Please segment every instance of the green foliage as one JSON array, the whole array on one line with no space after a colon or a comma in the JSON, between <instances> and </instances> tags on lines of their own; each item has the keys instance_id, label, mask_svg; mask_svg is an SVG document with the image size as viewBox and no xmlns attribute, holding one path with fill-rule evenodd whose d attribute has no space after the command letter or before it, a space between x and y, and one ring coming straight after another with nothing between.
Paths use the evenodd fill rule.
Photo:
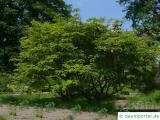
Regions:
<instances>
[{"instance_id":1,"label":"green foliage","mask_svg":"<svg viewBox=\"0 0 160 120\"><path fill-rule=\"evenodd\" d=\"M5 116L0 116L0 120L7 120L9 119Z\"/></svg>"},{"instance_id":2,"label":"green foliage","mask_svg":"<svg viewBox=\"0 0 160 120\"><path fill-rule=\"evenodd\" d=\"M77 105L72 108L73 112L77 113L81 112L81 106L79 105Z\"/></svg>"},{"instance_id":3,"label":"green foliage","mask_svg":"<svg viewBox=\"0 0 160 120\"><path fill-rule=\"evenodd\" d=\"M16 107L11 107L9 113L9 115L16 116L17 116Z\"/></svg>"},{"instance_id":4,"label":"green foliage","mask_svg":"<svg viewBox=\"0 0 160 120\"><path fill-rule=\"evenodd\" d=\"M133 104L137 104L135 103L139 104L137 103L142 103L146 105L159 105L160 103L160 91L158 90L154 91L150 92L151 93L137 95L136 97L130 99L130 103Z\"/></svg>"},{"instance_id":5,"label":"green foliage","mask_svg":"<svg viewBox=\"0 0 160 120\"><path fill-rule=\"evenodd\" d=\"M78 105L81 106L80 111L89 112L98 112L100 109L105 108L109 110L109 111L107 112L112 113L115 111L114 104L114 100L96 101L88 101L86 98L78 96L79 97L72 97L72 99L65 99L61 97L55 96L54 96L51 94L45 94L44 93L40 95L40 97L36 94L32 94L18 95L10 95L8 94L0 95L0 104L6 104L10 106L15 105L13 106L26 107L34 107L38 109L42 109L44 108L53 110L57 108L65 109L69 109L71 110L76 106Z\"/></svg>"},{"instance_id":6,"label":"green foliage","mask_svg":"<svg viewBox=\"0 0 160 120\"><path fill-rule=\"evenodd\" d=\"M34 19L40 21L42 21L55 22L55 18L59 13L63 18L67 18L71 16L70 15L71 10L70 6L66 5L64 1L62 0L28 0L30 1L22 0L0 0L0 26L0 45L1 43L0 50L0 69L9 70L14 68L13 64L9 60L12 55L17 55L17 54L19 51L19 39L22 35L22 31L23 31L25 25L30 25L30 22Z\"/></svg>"},{"instance_id":7,"label":"green foliage","mask_svg":"<svg viewBox=\"0 0 160 120\"><path fill-rule=\"evenodd\" d=\"M31 94L21 95L17 95L17 96L5 94L6 95L1 95L0 98L0 103L13 105L16 106L16 105L19 106L31 106L40 108L55 109L56 104L54 103L53 98L54 100L53 94L49 94L49 93L47 94L35 94L29 95Z\"/></svg>"},{"instance_id":8,"label":"green foliage","mask_svg":"<svg viewBox=\"0 0 160 120\"><path fill-rule=\"evenodd\" d=\"M43 112L44 111L38 111L38 113L37 111L35 116L39 118L43 118L44 117Z\"/></svg>"},{"instance_id":9,"label":"green foliage","mask_svg":"<svg viewBox=\"0 0 160 120\"><path fill-rule=\"evenodd\" d=\"M62 20L56 23L58 24L51 24L47 23L43 24L33 21L32 23L32 27L29 27L26 32L26 37L21 38L21 45L22 49L19 58L16 60L20 62L17 64L18 68L17 79L23 82L31 88L38 89L41 91L44 90L49 91L53 89L53 87L55 91L61 90L58 92L68 96L71 88L73 93L75 88L79 82L77 76L73 76L76 74L76 70L84 73L88 69L87 65L85 66L83 68L83 63L88 64L89 60L92 59L88 56L85 56L85 54L89 55L93 50L88 48L85 43L91 44L90 48L93 46L91 42L92 38L101 35L98 33L91 33L98 25L92 23L84 25L76 25L79 23L72 23L64 24ZM101 25L97 31L102 31L105 27ZM93 36L89 36L90 33Z\"/></svg>"},{"instance_id":10,"label":"green foliage","mask_svg":"<svg viewBox=\"0 0 160 120\"><path fill-rule=\"evenodd\" d=\"M126 15L125 17L130 20L132 20L132 26L137 29L139 34L143 34L145 33L153 37L154 39L159 41L160 21L160 16L159 12L160 8L160 1L158 0L126 0L119 0L120 4L124 6L125 8Z\"/></svg>"},{"instance_id":11,"label":"green foliage","mask_svg":"<svg viewBox=\"0 0 160 120\"><path fill-rule=\"evenodd\" d=\"M12 92L13 90L11 84L12 86L13 79L12 75L10 73L6 73L2 72L4 73L0 72L0 92Z\"/></svg>"},{"instance_id":12,"label":"green foliage","mask_svg":"<svg viewBox=\"0 0 160 120\"><path fill-rule=\"evenodd\" d=\"M123 32L123 33L108 32L106 35L102 36L102 38L96 41L97 49L99 52L96 59L98 69L102 71L99 72L105 72L102 80L107 81L106 85L107 85L111 86L114 92L122 91L121 90L122 88L127 85L127 84L132 86L135 85L140 85L145 84L148 82L152 82L154 78L151 78L150 80L146 78L144 74L151 76L150 74L151 74L154 68L154 65L156 61L154 57L156 57L156 51L152 48L149 49L147 44L142 39L138 37L133 34L127 32L127 33ZM112 83L115 81L116 84Z\"/></svg>"},{"instance_id":13,"label":"green foliage","mask_svg":"<svg viewBox=\"0 0 160 120\"><path fill-rule=\"evenodd\" d=\"M44 106L47 108L49 108L53 110L54 108L55 110L55 106L56 106L54 102L49 103L51 102L46 102Z\"/></svg>"},{"instance_id":14,"label":"green foliage","mask_svg":"<svg viewBox=\"0 0 160 120\"><path fill-rule=\"evenodd\" d=\"M106 115L107 117L108 113L108 109L104 108L103 108L97 112L102 115Z\"/></svg>"},{"instance_id":15,"label":"green foliage","mask_svg":"<svg viewBox=\"0 0 160 120\"><path fill-rule=\"evenodd\" d=\"M34 92L41 91L45 91L49 92L52 91L64 97L70 97L74 95L83 95L89 99L93 99L97 98L106 97L106 95L112 95L122 90L125 86L129 86L137 88L143 87L150 84L154 80L151 75L152 74L157 62L156 56L159 52L157 46L152 47L148 47L147 43L141 38L136 36L132 33L119 31L121 29L117 29L118 31L113 30L109 30L108 27L103 24L102 18L99 20L94 18L89 20L87 23L82 23L77 20L77 18L73 18L67 23L61 19L57 19L57 23L53 24L47 23L43 23L32 21L32 26L26 28L25 36L21 40L21 51L19 57L12 60L19 62L17 63L16 76L17 82L24 84L28 87L28 90Z\"/></svg>"}]
</instances>

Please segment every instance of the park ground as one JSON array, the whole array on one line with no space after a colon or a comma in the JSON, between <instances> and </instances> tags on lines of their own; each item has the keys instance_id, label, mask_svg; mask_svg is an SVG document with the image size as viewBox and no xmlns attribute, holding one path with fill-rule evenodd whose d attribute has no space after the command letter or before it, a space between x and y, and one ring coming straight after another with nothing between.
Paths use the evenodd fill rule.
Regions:
<instances>
[{"instance_id":1,"label":"park ground","mask_svg":"<svg viewBox=\"0 0 160 120\"><path fill-rule=\"evenodd\" d=\"M89 101L82 97L77 97L70 99L63 99L59 97L55 97L54 98L52 94L19 94L1 94L0 97L0 120L117 120L117 113L120 111L160 111L160 91L158 90L157 90L150 93L139 93L133 92L135 93L124 94L116 98L101 100L103 101Z\"/></svg>"}]
</instances>

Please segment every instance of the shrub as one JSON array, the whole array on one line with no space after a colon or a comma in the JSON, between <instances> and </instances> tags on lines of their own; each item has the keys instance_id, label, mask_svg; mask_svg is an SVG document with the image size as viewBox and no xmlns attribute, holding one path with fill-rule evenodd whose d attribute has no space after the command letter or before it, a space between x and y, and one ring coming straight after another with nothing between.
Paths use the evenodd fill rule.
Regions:
<instances>
[{"instance_id":1,"label":"shrub","mask_svg":"<svg viewBox=\"0 0 160 120\"><path fill-rule=\"evenodd\" d=\"M46 92L53 91L57 93L61 96L70 97L74 95L83 95L90 99L94 99L101 98L107 95L109 96L123 90L124 86L131 86L136 88L140 88L153 81L153 77L151 74L156 65L156 61L157 49L148 46L142 38L138 37L132 33L120 31L114 31L110 30L104 25L97 20L92 19L87 23L82 23L78 21L71 21L67 23L59 20L56 24L42 23L33 21L31 27L27 27L26 32L24 36L21 40L21 49L19 57L14 60L18 61L16 72L16 79L21 83L25 84L25 86L28 86L28 90L36 92L39 91ZM146 77L145 75L148 75L152 77Z\"/></svg>"},{"instance_id":2,"label":"shrub","mask_svg":"<svg viewBox=\"0 0 160 120\"><path fill-rule=\"evenodd\" d=\"M0 92L12 92L13 91L11 87L11 83L13 82L12 75L10 73L0 72Z\"/></svg>"},{"instance_id":3,"label":"shrub","mask_svg":"<svg viewBox=\"0 0 160 120\"><path fill-rule=\"evenodd\" d=\"M80 111L81 113L81 106L80 105L76 105L76 106L72 108L73 112L79 113Z\"/></svg>"}]
</instances>

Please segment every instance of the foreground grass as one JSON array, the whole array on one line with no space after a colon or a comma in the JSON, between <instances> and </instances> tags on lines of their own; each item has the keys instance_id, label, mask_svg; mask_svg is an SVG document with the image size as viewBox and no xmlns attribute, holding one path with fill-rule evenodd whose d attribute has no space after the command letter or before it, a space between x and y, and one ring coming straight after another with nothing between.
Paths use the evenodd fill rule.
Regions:
<instances>
[{"instance_id":1,"label":"foreground grass","mask_svg":"<svg viewBox=\"0 0 160 120\"><path fill-rule=\"evenodd\" d=\"M42 108L47 108L54 109L56 108L69 109L73 110L75 112L87 111L88 112L96 112L101 113L101 111L102 111L107 114L110 113L114 114L116 110L115 111L114 105L114 101L112 100L94 101L89 101L83 97L74 97L71 99L66 99L56 96L56 97L51 94L34 94L18 95L2 94L4 95L0 95L0 103L2 104L6 104L18 106L28 106Z\"/></svg>"},{"instance_id":2,"label":"foreground grass","mask_svg":"<svg viewBox=\"0 0 160 120\"><path fill-rule=\"evenodd\" d=\"M7 120L9 119L5 116L0 116L0 120Z\"/></svg>"},{"instance_id":3,"label":"foreground grass","mask_svg":"<svg viewBox=\"0 0 160 120\"><path fill-rule=\"evenodd\" d=\"M160 90L156 90L149 93L145 94L140 94L132 98L128 99L128 104L134 108L132 111L141 111L146 112L144 111L155 112L159 112L160 110Z\"/></svg>"},{"instance_id":4,"label":"foreground grass","mask_svg":"<svg viewBox=\"0 0 160 120\"><path fill-rule=\"evenodd\" d=\"M160 90L156 90L151 92L150 93L137 95L138 96L129 99L129 102L132 103L141 103L150 105L157 104L155 105L160 105Z\"/></svg>"},{"instance_id":5,"label":"foreground grass","mask_svg":"<svg viewBox=\"0 0 160 120\"><path fill-rule=\"evenodd\" d=\"M50 93L44 94L31 94L19 95L5 94L1 94L0 97L0 104L7 104L17 106L32 107L45 108L54 109L58 108L65 109L69 109L73 111L78 113L81 112L96 112L102 114L115 114L118 112L115 107L116 100L111 99L113 100L106 99L108 100L94 101L88 101L86 98L82 97L73 97L70 99L62 98L58 96L54 96L54 95ZM138 106L140 106L136 104L154 105L156 106L160 105L160 90L159 90L146 94L139 94L131 98L127 98L128 104L133 106L134 108L134 105ZM131 108L130 110L128 108L128 111L134 111L135 110ZM145 106L141 106L143 107L139 109L139 111L144 107L147 107ZM137 107L136 110L137 112Z\"/></svg>"}]
</instances>

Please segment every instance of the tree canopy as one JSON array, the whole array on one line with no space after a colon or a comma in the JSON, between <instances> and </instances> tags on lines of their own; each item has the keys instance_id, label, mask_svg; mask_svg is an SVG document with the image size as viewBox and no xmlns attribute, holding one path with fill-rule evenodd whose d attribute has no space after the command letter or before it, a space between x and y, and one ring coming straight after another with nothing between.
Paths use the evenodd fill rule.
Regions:
<instances>
[{"instance_id":1,"label":"tree canopy","mask_svg":"<svg viewBox=\"0 0 160 120\"><path fill-rule=\"evenodd\" d=\"M3 68L7 69L12 66L9 61L10 56L13 55L17 54L19 50L19 39L22 35L22 32L25 25L29 25L32 20L34 19L40 21L56 22L55 21L55 15L56 17L59 13L62 17L67 18L71 16L70 13L71 11L70 6L66 5L64 1L62 0L0 0L0 29L0 55L0 69L4 69Z\"/></svg>"},{"instance_id":2,"label":"tree canopy","mask_svg":"<svg viewBox=\"0 0 160 120\"><path fill-rule=\"evenodd\" d=\"M53 91L58 94L62 96L71 96L77 94L83 95L87 97L91 97L92 96L97 97L114 94L122 90L124 86L136 87L139 86L144 87L147 83L151 83L155 78L144 76L146 75L150 76L153 72L156 67L156 62L157 48L148 47L147 43L140 37L138 37L132 33L113 30L110 30L107 26L103 24L101 20L91 19L86 23L82 23L76 20L72 19L67 23L62 20L58 20L55 24L47 23L43 23L32 21L31 27L27 27L24 37L20 41L21 45L21 49L19 57L13 60L18 61L17 66L16 72L18 81L26 86L27 90L38 91Z\"/></svg>"},{"instance_id":3,"label":"tree canopy","mask_svg":"<svg viewBox=\"0 0 160 120\"><path fill-rule=\"evenodd\" d=\"M151 36L159 35L160 29L160 1L158 0L119 0L119 3L125 7L124 11L126 12L126 18L132 21L132 25L134 29L135 27L139 32L139 34L141 34L145 33ZM158 39L159 41L159 38Z\"/></svg>"}]
</instances>

